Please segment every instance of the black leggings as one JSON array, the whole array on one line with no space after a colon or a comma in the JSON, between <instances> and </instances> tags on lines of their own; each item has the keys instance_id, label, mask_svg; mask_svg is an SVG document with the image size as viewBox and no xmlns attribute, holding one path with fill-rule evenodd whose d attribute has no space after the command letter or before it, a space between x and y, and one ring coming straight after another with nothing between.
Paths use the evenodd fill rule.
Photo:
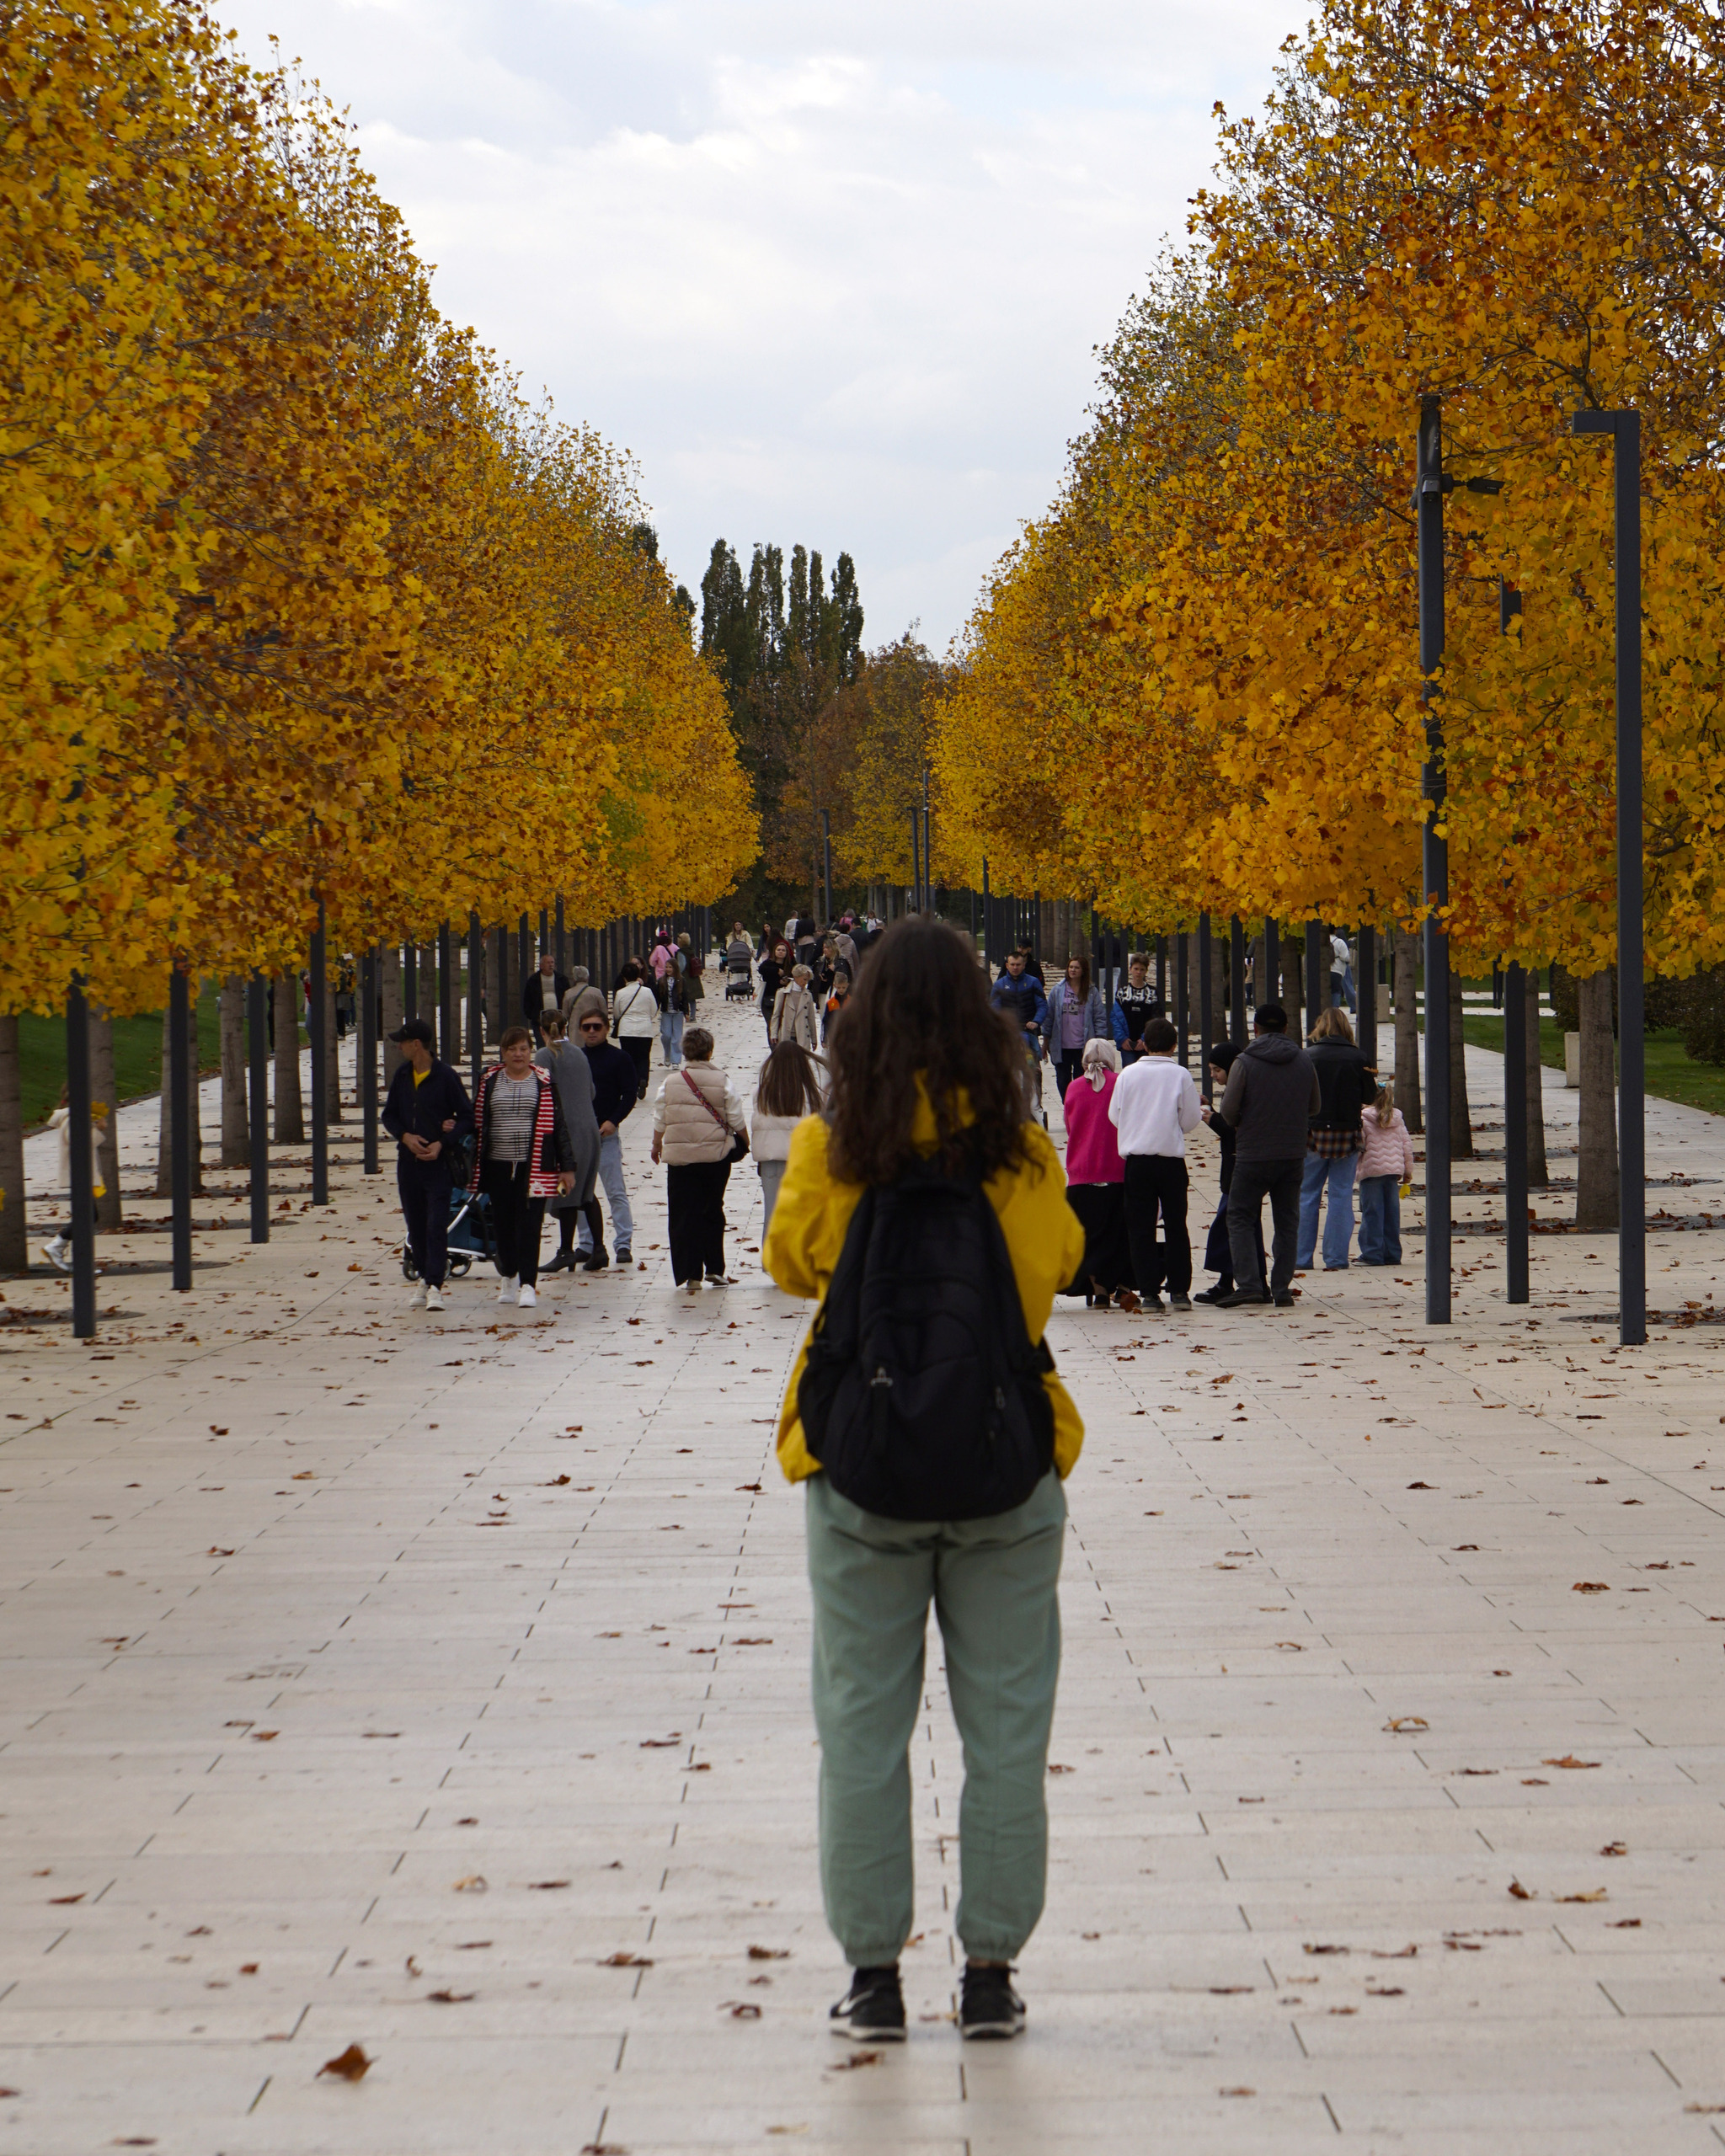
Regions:
<instances>
[{"instance_id":1,"label":"black leggings","mask_svg":"<svg viewBox=\"0 0 1725 2156\"><path fill-rule=\"evenodd\" d=\"M504 1278L516 1278L523 1286L537 1285L540 1246L546 1200L529 1195L530 1164L486 1160L482 1171L481 1188L489 1199L498 1273Z\"/></svg>"},{"instance_id":2,"label":"black leggings","mask_svg":"<svg viewBox=\"0 0 1725 2156\"><path fill-rule=\"evenodd\" d=\"M732 1166L728 1160L668 1166L666 1179L669 1240L674 1280L679 1285L702 1278L703 1272L710 1277L722 1277L724 1272L724 1196Z\"/></svg>"},{"instance_id":3,"label":"black leggings","mask_svg":"<svg viewBox=\"0 0 1725 2156\"><path fill-rule=\"evenodd\" d=\"M603 1248L603 1214L596 1195L583 1207L570 1207L558 1214L561 1252L566 1254L574 1250L579 1223L585 1216L595 1253Z\"/></svg>"}]
</instances>

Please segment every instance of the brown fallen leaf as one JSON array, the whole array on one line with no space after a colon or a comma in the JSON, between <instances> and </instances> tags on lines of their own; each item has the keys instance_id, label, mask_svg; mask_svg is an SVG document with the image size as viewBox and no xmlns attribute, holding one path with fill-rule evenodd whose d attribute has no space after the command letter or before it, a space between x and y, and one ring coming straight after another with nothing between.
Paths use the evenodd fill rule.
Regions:
<instances>
[{"instance_id":1,"label":"brown fallen leaf","mask_svg":"<svg viewBox=\"0 0 1725 2156\"><path fill-rule=\"evenodd\" d=\"M762 2015L762 2009L754 2002L721 2002L720 2010L728 2012L731 2018L745 2020L759 2020Z\"/></svg>"},{"instance_id":2,"label":"brown fallen leaf","mask_svg":"<svg viewBox=\"0 0 1725 2156\"><path fill-rule=\"evenodd\" d=\"M1555 1902L1563 1903L1595 1903L1603 1902L1608 1898L1608 1890L1602 1887L1595 1890L1553 1897Z\"/></svg>"},{"instance_id":3,"label":"brown fallen leaf","mask_svg":"<svg viewBox=\"0 0 1725 2156\"><path fill-rule=\"evenodd\" d=\"M275 1740L280 1733L276 1729L275 1730L254 1731L251 1734L251 1741L259 1742L268 1742Z\"/></svg>"},{"instance_id":4,"label":"brown fallen leaf","mask_svg":"<svg viewBox=\"0 0 1725 2156\"><path fill-rule=\"evenodd\" d=\"M1636 1929L1642 1928L1642 1919L1618 1919L1611 1922L1608 1928L1627 1929Z\"/></svg>"},{"instance_id":5,"label":"brown fallen leaf","mask_svg":"<svg viewBox=\"0 0 1725 2156\"><path fill-rule=\"evenodd\" d=\"M884 2054L878 2050L865 2050L853 2052L832 2065L828 2070L835 2072L853 2070L880 2063Z\"/></svg>"},{"instance_id":6,"label":"brown fallen leaf","mask_svg":"<svg viewBox=\"0 0 1725 2156\"><path fill-rule=\"evenodd\" d=\"M1071 1766L1066 1764L1050 1763L1046 1769L1049 1774L1065 1774L1076 1771Z\"/></svg>"},{"instance_id":7,"label":"brown fallen leaf","mask_svg":"<svg viewBox=\"0 0 1725 2156\"><path fill-rule=\"evenodd\" d=\"M1343 1945L1325 1943L1303 1943L1302 1951L1309 1956L1345 1955L1352 1951Z\"/></svg>"},{"instance_id":8,"label":"brown fallen leaf","mask_svg":"<svg viewBox=\"0 0 1725 2156\"><path fill-rule=\"evenodd\" d=\"M1536 1891L1525 1888L1517 1879L1512 1879L1507 1890L1512 1897L1523 1901L1530 1901L1537 1897Z\"/></svg>"},{"instance_id":9,"label":"brown fallen leaf","mask_svg":"<svg viewBox=\"0 0 1725 2156\"><path fill-rule=\"evenodd\" d=\"M654 1965L651 1958L641 1956L622 1950L619 1950L600 1961L596 1966L622 1967L649 1967Z\"/></svg>"},{"instance_id":10,"label":"brown fallen leaf","mask_svg":"<svg viewBox=\"0 0 1725 2156\"><path fill-rule=\"evenodd\" d=\"M50 1905L68 1905L80 1903L85 1897L85 1893L81 1892L73 1894L49 1897Z\"/></svg>"},{"instance_id":11,"label":"brown fallen leaf","mask_svg":"<svg viewBox=\"0 0 1725 2156\"><path fill-rule=\"evenodd\" d=\"M1387 1959L1416 1958L1419 1949L1417 1945L1411 1943L1400 1950L1370 1950L1371 1958Z\"/></svg>"},{"instance_id":12,"label":"brown fallen leaf","mask_svg":"<svg viewBox=\"0 0 1725 2156\"><path fill-rule=\"evenodd\" d=\"M530 1891L553 1891L567 1888L573 1883L569 1878L529 1882Z\"/></svg>"},{"instance_id":13,"label":"brown fallen leaf","mask_svg":"<svg viewBox=\"0 0 1725 2156\"><path fill-rule=\"evenodd\" d=\"M1210 1995L1226 1996L1246 1994L1252 1992L1255 1988L1251 1986L1239 1985L1236 1986L1213 1986L1208 1987Z\"/></svg>"},{"instance_id":14,"label":"brown fallen leaf","mask_svg":"<svg viewBox=\"0 0 1725 2156\"><path fill-rule=\"evenodd\" d=\"M1690 2102L1683 2106L1685 2114L1712 2115L1725 2113L1725 2104L1713 2103Z\"/></svg>"},{"instance_id":15,"label":"brown fallen leaf","mask_svg":"<svg viewBox=\"0 0 1725 2156\"><path fill-rule=\"evenodd\" d=\"M483 1876L476 1874L464 1876L454 1882L452 1891L465 1892L483 1892L489 1890L489 1883Z\"/></svg>"},{"instance_id":16,"label":"brown fallen leaf","mask_svg":"<svg viewBox=\"0 0 1725 2156\"><path fill-rule=\"evenodd\" d=\"M1406 1486L1410 1490L1430 1490L1434 1486L1423 1481L1415 1481Z\"/></svg>"},{"instance_id":17,"label":"brown fallen leaf","mask_svg":"<svg viewBox=\"0 0 1725 2156\"><path fill-rule=\"evenodd\" d=\"M405 1971L410 1979L416 1980L423 1974L422 1967L413 1955L409 1954L405 1960Z\"/></svg>"},{"instance_id":18,"label":"brown fallen leaf","mask_svg":"<svg viewBox=\"0 0 1725 2156\"><path fill-rule=\"evenodd\" d=\"M1578 1582L1573 1584L1572 1591L1586 1594L1602 1593L1610 1591L1608 1583L1591 1582Z\"/></svg>"},{"instance_id":19,"label":"brown fallen leaf","mask_svg":"<svg viewBox=\"0 0 1725 2156\"><path fill-rule=\"evenodd\" d=\"M1427 1730L1429 1726L1425 1718L1417 1716L1403 1716L1392 1718L1382 1726L1386 1732L1407 1733Z\"/></svg>"},{"instance_id":20,"label":"brown fallen leaf","mask_svg":"<svg viewBox=\"0 0 1725 2156\"><path fill-rule=\"evenodd\" d=\"M1218 2092L1220 2096L1226 2098L1253 2098L1257 2093L1255 2088L1242 2085L1220 2088Z\"/></svg>"},{"instance_id":21,"label":"brown fallen leaf","mask_svg":"<svg viewBox=\"0 0 1725 2156\"><path fill-rule=\"evenodd\" d=\"M227 1427L211 1424L208 1427L212 1434L218 1436L224 1436L230 1433Z\"/></svg>"},{"instance_id":22,"label":"brown fallen leaf","mask_svg":"<svg viewBox=\"0 0 1725 2156\"><path fill-rule=\"evenodd\" d=\"M1521 1785L1533 1787L1548 1787L1550 1784L1542 1778L1522 1778Z\"/></svg>"},{"instance_id":23,"label":"brown fallen leaf","mask_svg":"<svg viewBox=\"0 0 1725 2156\"><path fill-rule=\"evenodd\" d=\"M251 1976L259 1973L259 1964L254 1962L248 1964L240 1965L238 1972L243 1975Z\"/></svg>"},{"instance_id":24,"label":"brown fallen leaf","mask_svg":"<svg viewBox=\"0 0 1725 2156\"><path fill-rule=\"evenodd\" d=\"M373 2063L359 2044L351 2042L344 2051L320 2067L316 2078L331 2075L352 2082L361 2080Z\"/></svg>"},{"instance_id":25,"label":"brown fallen leaf","mask_svg":"<svg viewBox=\"0 0 1725 2156\"><path fill-rule=\"evenodd\" d=\"M1374 1989L1369 1987L1366 1994L1370 1998L1399 1998L1406 1995L1405 1989L1401 1987L1390 1987Z\"/></svg>"},{"instance_id":26,"label":"brown fallen leaf","mask_svg":"<svg viewBox=\"0 0 1725 2156\"><path fill-rule=\"evenodd\" d=\"M638 1748L668 1748L680 1744L681 1741L680 1733L674 1733L664 1739L642 1740Z\"/></svg>"},{"instance_id":27,"label":"brown fallen leaf","mask_svg":"<svg viewBox=\"0 0 1725 2156\"><path fill-rule=\"evenodd\" d=\"M296 1473L290 1478L294 1480L317 1479L314 1470L302 1470Z\"/></svg>"},{"instance_id":28,"label":"brown fallen leaf","mask_svg":"<svg viewBox=\"0 0 1725 2156\"><path fill-rule=\"evenodd\" d=\"M790 1950L777 1950L751 1944L747 1950L747 1957L752 1961L772 1961L791 1958Z\"/></svg>"},{"instance_id":29,"label":"brown fallen leaf","mask_svg":"<svg viewBox=\"0 0 1725 2156\"><path fill-rule=\"evenodd\" d=\"M1581 1759L1572 1753L1557 1757L1542 1758L1541 1764L1554 1768L1580 1770L1598 1768L1602 1763Z\"/></svg>"},{"instance_id":30,"label":"brown fallen leaf","mask_svg":"<svg viewBox=\"0 0 1725 2156\"><path fill-rule=\"evenodd\" d=\"M1613 1841L1603 1846L1599 1851L1601 1857L1617 1858L1626 1857L1628 1853L1626 1844L1621 1841Z\"/></svg>"},{"instance_id":31,"label":"brown fallen leaf","mask_svg":"<svg viewBox=\"0 0 1725 2156\"><path fill-rule=\"evenodd\" d=\"M212 1545L206 1552L206 1555L221 1557L231 1556L236 1552L232 1549L225 1549Z\"/></svg>"},{"instance_id":32,"label":"brown fallen leaf","mask_svg":"<svg viewBox=\"0 0 1725 2156\"><path fill-rule=\"evenodd\" d=\"M469 2002L477 1996L473 1992L458 1993L447 1988L441 1988L430 1993L426 1996L430 2002L450 2004Z\"/></svg>"}]
</instances>

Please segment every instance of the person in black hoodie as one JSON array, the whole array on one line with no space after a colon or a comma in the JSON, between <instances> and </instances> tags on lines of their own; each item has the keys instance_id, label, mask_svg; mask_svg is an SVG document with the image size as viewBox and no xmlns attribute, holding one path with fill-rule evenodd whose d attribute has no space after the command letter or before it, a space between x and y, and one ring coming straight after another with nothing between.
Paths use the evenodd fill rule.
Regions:
<instances>
[{"instance_id":1,"label":"person in black hoodie","mask_svg":"<svg viewBox=\"0 0 1725 2156\"><path fill-rule=\"evenodd\" d=\"M1333 1006L1320 1012L1311 1036L1308 1050L1319 1081L1321 1104L1311 1123L1300 1203L1297 1269L1309 1269L1314 1262L1320 1200L1327 1185L1328 1202L1324 1224L1323 1258L1326 1271L1348 1267L1354 1224L1353 1197L1357 1155L1363 1144L1362 1110L1376 1095L1376 1074L1354 1041L1346 1011Z\"/></svg>"},{"instance_id":2,"label":"person in black hoodie","mask_svg":"<svg viewBox=\"0 0 1725 2156\"><path fill-rule=\"evenodd\" d=\"M1147 1022L1166 1015L1164 1005L1148 977L1148 961L1142 953L1134 953L1128 959L1126 979L1117 990L1111 1019L1113 1036L1124 1065L1135 1061L1143 1053L1143 1033Z\"/></svg>"},{"instance_id":3,"label":"person in black hoodie","mask_svg":"<svg viewBox=\"0 0 1725 2156\"><path fill-rule=\"evenodd\" d=\"M1208 1234L1204 1261L1205 1270L1219 1274L1215 1286L1196 1295L1194 1301L1219 1304L1232 1295L1235 1287L1234 1266L1226 1217L1235 1157L1235 1134L1231 1126L1210 1106L1201 1110L1204 1121L1218 1140L1220 1152L1219 1203ZM1223 1095L1232 1065L1242 1051L1240 1043L1226 1040L1212 1045L1208 1056L1214 1091L1219 1099ZM1268 1273L1260 1218L1253 1222L1259 1281L1266 1281ZM1262 1292L1267 1299L1269 1291L1266 1284Z\"/></svg>"},{"instance_id":4,"label":"person in black hoodie","mask_svg":"<svg viewBox=\"0 0 1725 2156\"><path fill-rule=\"evenodd\" d=\"M447 1235L455 1165L451 1152L473 1132L474 1120L471 1102L457 1073L435 1055L435 1037L427 1021L412 1017L388 1038L404 1050L403 1059L391 1081L381 1118L384 1129L398 1140L398 1186L411 1254L419 1279L412 1299L413 1307L444 1308L442 1289L447 1273Z\"/></svg>"},{"instance_id":5,"label":"person in black hoodie","mask_svg":"<svg viewBox=\"0 0 1725 2156\"><path fill-rule=\"evenodd\" d=\"M1260 1304L1263 1281L1258 1253L1263 1199L1270 1197L1273 1222L1271 1299L1279 1308L1292 1306L1301 1182L1311 1120L1322 1105L1319 1083L1310 1055L1286 1036L1287 1014L1280 1006L1268 1003L1253 1012L1253 1041L1234 1059L1217 1113L1235 1133L1235 1158L1226 1215L1237 1286L1219 1302L1225 1307Z\"/></svg>"}]
</instances>

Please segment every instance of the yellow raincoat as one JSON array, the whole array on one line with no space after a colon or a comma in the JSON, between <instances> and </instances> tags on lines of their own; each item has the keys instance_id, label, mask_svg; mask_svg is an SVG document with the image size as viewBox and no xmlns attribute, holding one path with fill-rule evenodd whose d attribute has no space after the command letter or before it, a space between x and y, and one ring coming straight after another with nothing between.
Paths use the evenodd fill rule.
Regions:
<instances>
[{"instance_id":1,"label":"yellow raincoat","mask_svg":"<svg viewBox=\"0 0 1725 2156\"><path fill-rule=\"evenodd\" d=\"M1001 1222L1032 1342L1042 1339L1056 1295L1077 1271L1086 1244L1084 1230L1066 1200L1065 1173L1045 1131L1033 1124L1026 1129L1027 1158L1023 1166L991 1178L985 1188ZM827 1166L828 1125L812 1115L800 1122L791 1136L788 1164L761 1256L766 1270L781 1289L799 1296L824 1298L864 1186L837 1181ZM776 1443L780 1464L788 1479L794 1482L820 1470L807 1449L798 1409L798 1394L809 1345L805 1336L782 1406ZM1054 1465L1063 1480L1078 1457L1083 1438L1082 1420L1057 1374L1051 1369L1042 1377L1054 1406ZM937 1134L932 1110L925 1096L920 1102L912 1140L926 1154L933 1152Z\"/></svg>"}]
</instances>

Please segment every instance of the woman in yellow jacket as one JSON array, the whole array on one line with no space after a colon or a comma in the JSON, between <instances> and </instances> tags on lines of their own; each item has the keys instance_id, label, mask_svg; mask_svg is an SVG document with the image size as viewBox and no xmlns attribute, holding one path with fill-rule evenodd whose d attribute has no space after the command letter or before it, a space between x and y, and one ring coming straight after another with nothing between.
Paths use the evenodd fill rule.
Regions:
<instances>
[{"instance_id":1,"label":"woman in yellow jacket","mask_svg":"<svg viewBox=\"0 0 1725 2156\"><path fill-rule=\"evenodd\" d=\"M905 2017L897 1963L914 1919L909 1742L922 1696L927 1611L932 1600L943 1630L948 1690L964 1749L966 1777L959 1816L961 1887L955 1927L966 1954L959 2020L965 2037L1016 2036L1025 2019L1010 1967L1042 1913L1046 1870L1045 1768L1060 1652L1056 1592L1066 1513L1061 1483L1082 1444L1079 1417L1044 1353L1040 1379L1052 1415L1052 1463L1024 1502L986 1516L923 1521L887 1517L841 1496L811 1451L798 1410L806 1341L781 1412L777 1450L786 1476L806 1486L808 1555L814 1608L813 1694L820 1747L820 1835L825 1915L854 1972L850 1993L832 2011L836 2031L873 2041L903 2039ZM978 1174L1004 1238L1029 1343L1040 1344L1056 1294L1077 1268L1085 1243L1053 1145L1023 1108L1021 1042L989 1002L986 975L955 931L915 916L893 927L870 952L826 1048L831 1075L827 1114L798 1124L762 1257L769 1273L788 1293L825 1299L859 1201L937 1160L946 1173Z\"/></svg>"}]
</instances>

